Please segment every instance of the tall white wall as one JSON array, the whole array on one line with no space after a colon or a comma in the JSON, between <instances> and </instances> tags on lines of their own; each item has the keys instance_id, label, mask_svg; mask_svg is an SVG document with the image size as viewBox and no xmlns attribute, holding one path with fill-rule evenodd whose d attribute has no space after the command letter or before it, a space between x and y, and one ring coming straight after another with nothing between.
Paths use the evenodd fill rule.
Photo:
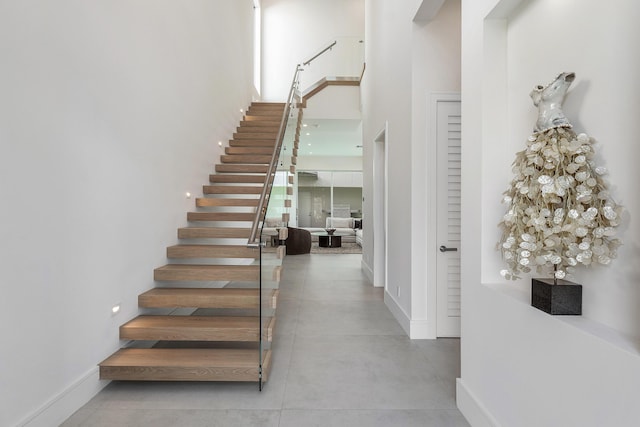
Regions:
<instances>
[{"instance_id":1,"label":"tall white wall","mask_svg":"<svg viewBox=\"0 0 640 427\"><path fill-rule=\"evenodd\" d=\"M640 252L640 199L636 187L640 180L638 136L640 107L638 102L640 62L637 52L640 38L640 6L630 0L607 6L595 0L569 1L463 0L462 15L463 184L462 195L463 240L462 253L462 377L458 385L458 405L473 425L532 426L635 426L640 418L637 397L640 393L640 326L638 309L640 302L640 267L637 262ZM608 178L614 198L628 209L621 230L624 245L610 267L581 270L573 280L583 284L583 317L551 316L530 307L529 280L504 284L497 273L503 264L494 248L500 233L496 226L505 210L499 201L511 178L510 165L516 153L524 148L537 114L528 95L534 85L550 82L560 71L574 71L578 75L566 99L564 111L578 132L585 132L595 138L598 161L610 170Z\"/></svg>"},{"instance_id":2,"label":"tall white wall","mask_svg":"<svg viewBox=\"0 0 640 427\"><path fill-rule=\"evenodd\" d=\"M460 69L459 2L426 1L396 2L381 0L368 0L366 4L366 70L362 87L363 106L364 174L364 218L373 217L374 190L372 184L378 171L374 171L374 139L388 126L386 135L388 155L387 163L388 197L388 278L385 300L400 323L412 338L434 337L435 307L428 311L429 293L435 294L435 281L430 277L429 260L436 253L428 251L430 218L427 211L427 200L435 196L432 191L433 178L427 163L435 152L434 142L427 137L428 94L435 92L457 92L460 88ZM374 264L374 231L369 227L364 229L363 263L371 270L381 267ZM425 9L422 3L437 3L429 22L416 15L416 11Z\"/></svg>"},{"instance_id":3,"label":"tall white wall","mask_svg":"<svg viewBox=\"0 0 640 427\"><path fill-rule=\"evenodd\" d=\"M433 97L444 93L460 94L460 42L460 0L425 0L422 9L431 4L441 5L428 20L415 20L413 33L412 143L412 195L411 199L412 249L412 284L411 317L413 326L411 336L415 338L436 338L436 258L441 255L437 249L441 243L436 241L437 226L435 213L437 192L436 181L437 157L436 142L433 138L435 124L431 116L434 112Z\"/></svg>"},{"instance_id":4,"label":"tall white wall","mask_svg":"<svg viewBox=\"0 0 640 427\"><path fill-rule=\"evenodd\" d=\"M137 295L153 286L153 269L165 263L165 247L176 242L176 228L186 224L186 212L194 207L194 199L185 199L186 191L198 195L220 153L216 142L229 139L252 95L252 0L169 2L142 0L130 2L63 0L53 2L37 0L28 2L3 2L0 6L0 94L0 227L3 305L0 314L0 334L3 340L0 364L0 425L50 426L59 424L103 386L98 377L96 365L119 347L118 326L137 314ZM111 306L121 302L121 312L112 317Z\"/></svg>"},{"instance_id":5,"label":"tall white wall","mask_svg":"<svg viewBox=\"0 0 640 427\"><path fill-rule=\"evenodd\" d=\"M262 36L262 99L268 101L282 101L287 96L296 65L310 58L339 37L362 37L364 33L364 18L363 14L364 0L262 0L263 31ZM313 72L314 63L312 63L307 73ZM336 52L329 52L325 56L331 55ZM301 89L307 89L307 85Z\"/></svg>"},{"instance_id":6,"label":"tall white wall","mask_svg":"<svg viewBox=\"0 0 640 427\"><path fill-rule=\"evenodd\" d=\"M388 266L387 273L390 279L386 286L394 295L385 294L385 298L390 297L397 317L409 320L411 307L411 195L411 96L412 20L417 7L415 2L395 2L380 0L367 0L365 7L366 33L365 61L367 68L361 85L363 105L363 174L364 178L363 199L363 218L374 218L374 204L374 189L374 140L388 127L386 134L388 179L388 220L389 228L387 238L388 252ZM383 267L374 265L374 235L373 226L363 228L363 263L371 270ZM401 322L407 328L406 322Z\"/></svg>"}]
</instances>

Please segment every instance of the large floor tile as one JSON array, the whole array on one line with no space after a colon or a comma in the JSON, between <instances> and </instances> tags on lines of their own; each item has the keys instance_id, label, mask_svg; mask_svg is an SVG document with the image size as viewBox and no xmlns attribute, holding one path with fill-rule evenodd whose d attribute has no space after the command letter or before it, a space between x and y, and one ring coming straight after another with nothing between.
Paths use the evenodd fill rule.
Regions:
<instances>
[{"instance_id":1,"label":"large floor tile","mask_svg":"<svg viewBox=\"0 0 640 427\"><path fill-rule=\"evenodd\" d=\"M81 410L65 422L61 427L111 427L115 426L124 427L173 427L178 426L201 427L227 427L231 426L254 427L279 427L280 411L238 410L211 410L155 409L151 410L139 409L124 409L116 411L107 409L97 409L91 413L90 419L80 419L82 415Z\"/></svg>"},{"instance_id":2,"label":"large floor tile","mask_svg":"<svg viewBox=\"0 0 640 427\"><path fill-rule=\"evenodd\" d=\"M439 377L434 367L425 362L424 355L404 336L305 336L297 335L294 345L284 403L284 409L422 409L426 408L455 409L454 380L449 385Z\"/></svg>"},{"instance_id":3,"label":"large floor tile","mask_svg":"<svg viewBox=\"0 0 640 427\"><path fill-rule=\"evenodd\" d=\"M402 329L381 301L359 301L355 300L347 301L304 300L301 304L298 323L297 334L304 336L337 335L405 335Z\"/></svg>"},{"instance_id":4,"label":"large floor tile","mask_svg":"<svg viewBox=\"0 0 640 427\"><path fill-rule=\"evenodd\" d=\"M469 425L461 414L456 410L325 410L283 410L279 427L325 427L329 426L338 427L469 427Z\"/></svg>"}]
</instances>

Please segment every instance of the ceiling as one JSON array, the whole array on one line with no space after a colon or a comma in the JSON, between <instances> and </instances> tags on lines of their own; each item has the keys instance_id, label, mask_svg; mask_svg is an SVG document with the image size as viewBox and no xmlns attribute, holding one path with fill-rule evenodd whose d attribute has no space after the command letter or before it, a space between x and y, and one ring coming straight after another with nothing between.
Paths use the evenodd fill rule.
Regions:
<instances>
[{"instance_id":1,"label":"ceiling","mask_svg":"<svg viewBox=\"0 0 640 427\"><path fill-rule=\"evenodd\" d=\"M303 120L303 126L301 130L299 149L298 156L362 156L362 124L361 120L344 119L311 119L307 120Z\"/></svg>"}]
</instances>

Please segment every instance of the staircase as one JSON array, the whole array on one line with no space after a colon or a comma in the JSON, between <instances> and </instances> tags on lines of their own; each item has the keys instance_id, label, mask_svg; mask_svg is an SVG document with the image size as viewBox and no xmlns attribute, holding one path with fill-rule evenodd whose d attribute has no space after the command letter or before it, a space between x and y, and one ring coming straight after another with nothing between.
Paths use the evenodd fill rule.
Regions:
<instances>
[{"instance_id":1,"label":"staircase","mask_svg":"<svg viewBox=\"0 0 640 427\"><path fill-rule=\"evenodd\" d=\"M272 359L270 345L260 345L260 336L266 344L272 341L276 315L266 318L265 313L275 313L279 290L263 288L262 297L257 287L260 280L265 281L265 267L268 280L278 281L281 273L281 259L284 255L284 247L277 248L273 258L280 257L280 262L261 268L257 259L260 255L259 249L247 247L247 241L274 148L285 103L253 103L249 109L209 179L209 183L203 186L203 197L196 199L197 211L186 213L191 226L177 230L180 244L167 248L167 257L172 262L154 270L157 287L139 295L138 303L148 314L139 316L120 326L120 339L131 342L99 364L101 380L157 381L267 381ZM280 239L286 238L286 229L282 229Z\"/></svg>"}]
</instances>

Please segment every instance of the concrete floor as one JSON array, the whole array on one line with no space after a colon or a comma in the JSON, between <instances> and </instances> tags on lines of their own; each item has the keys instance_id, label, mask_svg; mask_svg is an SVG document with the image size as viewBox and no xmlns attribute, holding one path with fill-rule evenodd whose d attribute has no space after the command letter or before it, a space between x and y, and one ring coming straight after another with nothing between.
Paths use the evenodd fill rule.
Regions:
<instances>
[{"instance_id":1,"label":"concrete floor","mask_svg":"<svg viewBox=\"0 0 640 427\"><path fill-rule=\"evenodd\" d=\"M409 340L384 304L382 289L372 287L360 270L361 255L314 255L286 256L278 308L273 352L274 362L270 377L261 393L255 383L112 383L66 421L62 426L132 426L287 427L330 426L405 427L422 426L445 427L469 426L455 405L455 378L460 376L459 368L460 352L458 339Z\"/></svg>"}]
</instances>

